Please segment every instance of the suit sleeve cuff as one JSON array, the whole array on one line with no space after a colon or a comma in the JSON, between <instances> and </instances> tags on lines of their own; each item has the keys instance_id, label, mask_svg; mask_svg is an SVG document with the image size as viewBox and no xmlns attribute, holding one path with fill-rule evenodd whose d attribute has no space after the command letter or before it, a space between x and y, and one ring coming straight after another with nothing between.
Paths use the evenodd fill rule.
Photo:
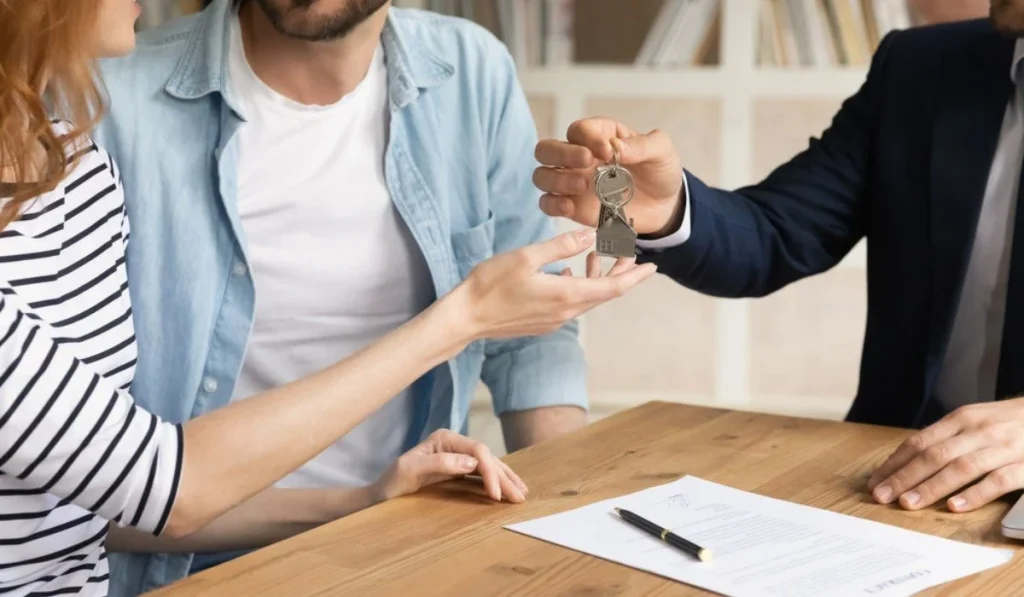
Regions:
<instances>
[{"instance_id":1,"label":"suit sleeve cuff","mask_svg":"<svg viewBox=\"0 0 1024 597\"><path fill-rule=\"evenodd\" d=\"M661 238L648 240L636 239L636 246L642 251L654 251L667 249L676 247L685 243L689 238L691 234L691 222L690 195L688 181L685 171L683 177L684 212L684 216L678 230L668 235Z\"/></svg>"}]
</instances>

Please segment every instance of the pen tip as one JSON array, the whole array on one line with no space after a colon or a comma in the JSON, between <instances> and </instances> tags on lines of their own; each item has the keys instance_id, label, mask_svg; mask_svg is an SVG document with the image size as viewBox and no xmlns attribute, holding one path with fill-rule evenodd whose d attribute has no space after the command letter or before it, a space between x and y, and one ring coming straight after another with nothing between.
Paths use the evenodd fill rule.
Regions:
<instances>
[{"instance_id":1,"label":"pen tip","mask_svg":"<svg viewBox=\"0 0 1024 597\"><path fill-rule=\"evenodd\" d=\"M700 560L705 562L710 561L712 557L712 553L710 549L703 548L698 552L698 556Z\"/></svg>"},{"instance_id":2,"label":"pen tip","mask_svg":"<svg viewBox=\"0 0 1024 597\"><path fill-rule=\"evenodd\" d=\"M617 507L616 507L612 510L617 514L621 514L621 509Z\"/></svg>"}]
</instances>

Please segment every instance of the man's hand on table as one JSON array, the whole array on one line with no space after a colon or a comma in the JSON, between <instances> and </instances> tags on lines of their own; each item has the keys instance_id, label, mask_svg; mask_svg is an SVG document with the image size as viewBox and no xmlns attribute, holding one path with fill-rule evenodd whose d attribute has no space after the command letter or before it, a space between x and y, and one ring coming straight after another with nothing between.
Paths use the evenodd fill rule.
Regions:
<instances>
[{"instance_id":1,"label":"man's hand on table","mask_svg":"<svg viewBox=\"0 0 1024 597\"><path fill-rule=\"evenodd\" d=\"M435 432L426 440L401 456L371 488L375 503L416 492L424 487L458 477L475 473L483 479L485 490L492 499L499 501L504 497L515 504L524 501L529 489L512 469L492 454L485 444L449 430L440 430Z\"/></svg>"},{"instance_id":2,"label":"man's hand on table","mask_svg":"<svg viewBox=\"0 0 1024 597\"><path fill-rule=\"evenodd\" d=\"M897 501L905 509L914 510L925 508L944 498L950 511L963 512L974 510L1012 491L1024 488L1024 399L1019 398L962 407L907 439L870 477L868 487L876 501L887 504Z\"/></svg>"}]
</instances>

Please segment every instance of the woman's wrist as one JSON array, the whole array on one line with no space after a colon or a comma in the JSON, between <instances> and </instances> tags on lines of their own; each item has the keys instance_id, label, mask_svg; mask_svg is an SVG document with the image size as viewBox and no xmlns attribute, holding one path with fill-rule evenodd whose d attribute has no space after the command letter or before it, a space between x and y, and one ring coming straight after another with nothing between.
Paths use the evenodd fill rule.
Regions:
<instances>
[{"instance_id":1,"label":"woman's wrist","mask_svg":"<svg viewBox=\"0 0 1024 597\"><path fill-rule=\"evenodd\" d=\"M475 311L477 306L471 295L470 291L465 284L461 284L436 302L425 313L432 323L449 342L448 349L452 352L451 356L455 356L469 344L486 336L486 331Z\"/></svg>"}]
</instances>

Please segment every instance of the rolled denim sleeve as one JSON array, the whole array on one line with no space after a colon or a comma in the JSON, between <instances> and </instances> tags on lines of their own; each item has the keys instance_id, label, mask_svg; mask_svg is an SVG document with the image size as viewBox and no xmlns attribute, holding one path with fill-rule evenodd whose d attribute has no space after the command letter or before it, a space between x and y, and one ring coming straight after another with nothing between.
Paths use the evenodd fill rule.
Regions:
<instances>
[{"instance_id":1,"label":"rolled denim sleeve","mask_svg":"<svg viewBox=\"0 0 1024 597\"><path fill-rule=\"evenodd\" d=\"M488 176L491 206L495 219L494 249L497 254L552 238L556 233L554 222L539 209L540 193L532 183L533 170L538 166L534 156L537 140L536 127L524 93L518 82L513 61L504 46L493 44L491 66L488 76L495 88L489 107L489 169ZM553 333L538 337L486 342L482 378L492 394L495 414L555 406L576 406L587 409L586 364L578 336L578 322L572 321ZM559 272L565 265L553 264L549 271Z\"/></svg>"}]
</instances>

